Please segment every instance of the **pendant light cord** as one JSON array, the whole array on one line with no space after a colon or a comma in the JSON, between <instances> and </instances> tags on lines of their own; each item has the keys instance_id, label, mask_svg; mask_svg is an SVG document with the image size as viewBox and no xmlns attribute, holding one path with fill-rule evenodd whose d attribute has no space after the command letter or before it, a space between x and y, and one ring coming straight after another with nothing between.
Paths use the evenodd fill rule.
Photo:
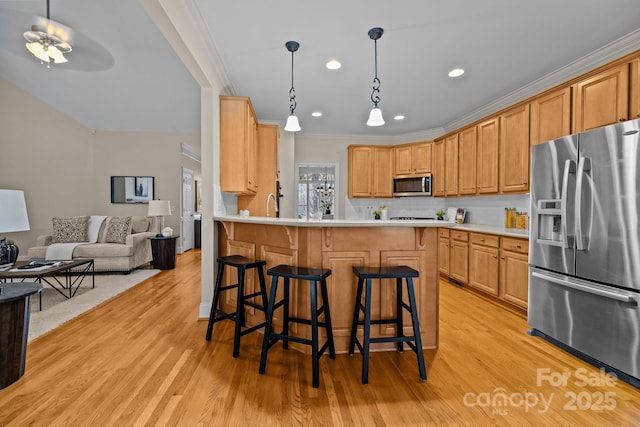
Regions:
<instances>
[{"instance_id":1,"label":"pendant light cord","mask_svg":"<svg viewBox=\"0 0 640 427\"><path fill-rule=\"evenodd\" d=\"M291 115L293 115L297 105L295 98L294 79L294 53L292 50L291 55L292 55L291 66L291 87L289 92L290 100L290 109Z\"/></svg>"},{"instance_id":2,"label":"pendant light cord","mask_svg":"<svg viewBox=\"0 0 640 427\"><path fill-rule=\"evenodd\" d=\"M378 94L380 93L380 81L377 75L377 40L381 35L374 39L374 56L375 76L373 80L373 90L371 95L371 99L374 104L375 108L378 108L378 103L380 102L380 98Z\"/></svg>"}]
</instances>

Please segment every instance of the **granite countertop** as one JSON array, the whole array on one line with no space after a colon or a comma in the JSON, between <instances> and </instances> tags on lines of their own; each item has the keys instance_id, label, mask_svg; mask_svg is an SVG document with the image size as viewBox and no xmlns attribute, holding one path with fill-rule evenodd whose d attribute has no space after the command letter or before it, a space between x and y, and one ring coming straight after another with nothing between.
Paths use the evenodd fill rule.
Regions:
<instances>
[{"instance_id":1,"label":"granite countertop","mask_svg":"<svg viewBox=\"0 0 640 427\"><path fill-rule=\"evenodd\" d=\"M214 221L223 221L254 224L275 225L305 227L440 227L453 228L467 231L493 234L510 237L523 238L528 238L528 230L508 229L502 227L474 224L464 224L458 225L451 221L425 220L345 220L341 219L315 220L309 220L290 218L260 217L255 216L243 217L236 215L228 215L226 216L214 216Z\"/></svg>"}]
</instances>

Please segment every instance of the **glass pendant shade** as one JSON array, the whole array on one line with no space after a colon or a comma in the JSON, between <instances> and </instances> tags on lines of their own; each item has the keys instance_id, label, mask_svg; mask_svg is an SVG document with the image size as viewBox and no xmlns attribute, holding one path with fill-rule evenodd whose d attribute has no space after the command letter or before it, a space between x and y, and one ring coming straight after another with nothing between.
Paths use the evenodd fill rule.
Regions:
<instances>
[{"instance_id":1,"label":"glass pendant shade","mask_svg":"<svg viewBox=\"0 0 640 427\"><path fill-rule=\"evenodd\" d=\"M301 130L297 116L293 115L288 116L286 124L284 128L285 131L293 132L297 132Z\"/></svg>"},{"instance_id":2,"label":"glass pendant shade","mask_svg":"<svg viewBox=\"0 0 640 427\"><path fill-rule=\"evenodd\" d=\"M36 57L42 61L47 62L49 62L49 56L42 46L43 45L38 42L34 42L30 43L26 43L26 46L29 51Z\"/></svg>"},{"instance_id":3,"label":"glass pendant shade","mask_svg":"<svg viewBox=\"0 0 640 427\"><path fill-rule=\"evenodd\" d=\"M382 115L381 109L376 106L374 106L370 112L369 118L367 122L367 126L381 126L385 124L385 122Z\"/></svg>"}]
</instances>

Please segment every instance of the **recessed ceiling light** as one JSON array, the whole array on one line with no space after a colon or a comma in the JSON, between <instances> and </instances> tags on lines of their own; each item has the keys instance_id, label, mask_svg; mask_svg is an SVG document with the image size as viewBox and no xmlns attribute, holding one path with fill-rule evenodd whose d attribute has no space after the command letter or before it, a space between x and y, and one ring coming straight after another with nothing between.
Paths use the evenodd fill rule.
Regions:
<instances>
[{"instance_id":1,"label":"recessed ceiling light","mask_svg":"<svg viewBox=\"0 0 640 427\"><path fill-rule=\"evenodd\" d=\"M394 120L404 120L405 118L405 116L403 115L396 115L395 117L394 115Z\"/></svg>"},{"instance_id":2,"label":"recessed ceiling light","mask_svg":"<svg viewBox=\"0 0 640 427\"><path fill-rule=\"evenodd\" d=\"M455 68L450 71L449 70L448 76L453 78L458 77L464 74L465 70L461 68Z\"/></svg>"},{"instance_id":3,"label":"recessed ceiling light","mask_svg":"<svg viewBox=\"0 0 640 427\"><path fill-rule=\"evenodd\" d=\"M322 112L316 111L314 112L312 112L312 116L315 117L321 117L323 115Z\"/></svg>"},{"instance_id":4,"label":"recessed ceiling light","mask_svg":"<svg viewBox=\"0 0 640 427\"><path fill-rule=\"evenodd\" d=\"M341 64L338 60L334 59L331 59L330 61L326 63L326 67L330 70L338 70L340 67L341 69Z\"/></svg>"}]
</instances>

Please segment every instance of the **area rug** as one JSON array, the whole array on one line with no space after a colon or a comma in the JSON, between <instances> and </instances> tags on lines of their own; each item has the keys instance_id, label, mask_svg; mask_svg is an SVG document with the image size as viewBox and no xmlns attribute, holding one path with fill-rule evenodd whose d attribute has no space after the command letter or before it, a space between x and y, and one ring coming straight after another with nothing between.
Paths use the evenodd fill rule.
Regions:
<instances>
[{"instance_id":1,"label":"area rug","mask_svg":"<svg viewBox=\"0 0 640 427\"><path fill-rule=\"evenodd\" d=\"M86 278L74 296L69 299L65 299L47 284L43 284L43 311L39 311L39 295L33 295L31 299L31 316L29 328L29 341L33 340L94 307L136 285L160 272L160 270L134 270L129 275L119 274L107 275L95 274L95 288L91 287L90 277Z\"/></svg>"}]
</instances>

